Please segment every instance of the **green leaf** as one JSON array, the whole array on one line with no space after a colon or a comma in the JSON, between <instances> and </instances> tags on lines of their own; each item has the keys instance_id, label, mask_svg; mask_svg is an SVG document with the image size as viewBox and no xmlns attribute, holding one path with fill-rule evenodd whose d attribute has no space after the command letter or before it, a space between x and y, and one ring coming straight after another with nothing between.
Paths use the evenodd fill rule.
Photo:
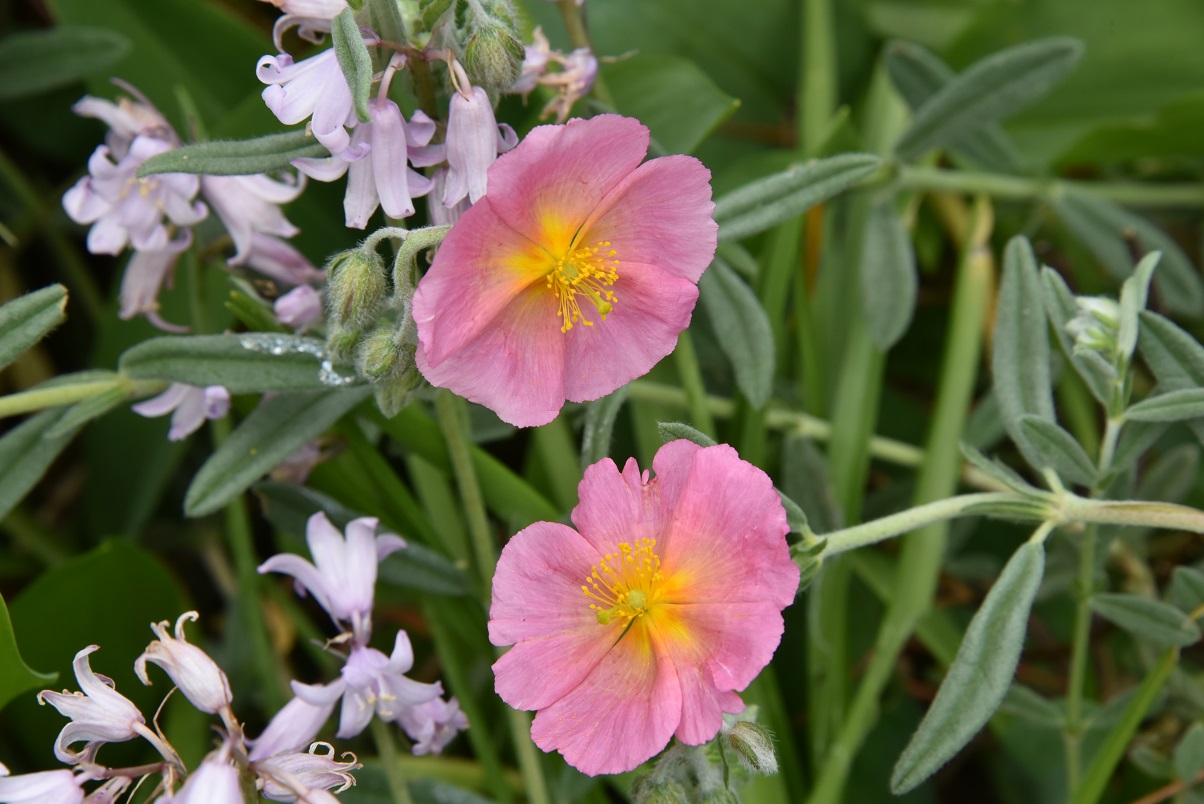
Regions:
<instances>
[{"instance_id":1,"label":"green leaf","mask_svg":"<svg viewBox=\"0 0 1204 804\"><path fill-rule=\"evenodd\" d=\"M609 64L601 64L601 75L613 97L616 111L636 118L650 128L655 148L666 153L691 153L724 121L740 106L739 101L725 93L691 61L679 57L662 54L638 54Z\"/></svg>"},{"instance_id":2,"label":"green leaf","mask_svg":"<svg viewBox=\"0 0 1204 804\"><path fill-rule=\"evenodd\" d=\"M719 242L738 240L766 230L800 215L808 209L852 186L876 170L882 161L871 154L850 153L810 162L752 182L719 198L716 203L714 218L719 224Z\"/></svg>"},{"instance_id":3,"label":"green leaf","mask_svg":"<svg viewBox=\"0 0 1204 804\"><path fill-rule=\"evenodd\" d=\"M1161 256L1161 252L1151 252L1141 260L1129 278L1124 281L1119 296L1119 331L1117 339L1118 350L1127 362L1132 356L1137 344L1139 328L1139 313L1146 308L1150 283Z\"/></svg>"},{"instance_id":4,"label":"green leaf","mask_svg":"<svg viewBox=\"0 0 1204 804\"><path fill-rule=\"evenodd\" d=\"M53 285L17 298L0 306L0 370L6 366L39 341L49 332L64 321L68 290L63 285Z\"/></svg>"},{"instance_id":5,"label":"green leaf","mask_svg":"<svg viewBox=\"0 0 1204 804\"><path fill-rule=\"evenodd\" d=\"M1005 250L1002 280L998 298L992 355L993 386L1002 421L1009 435L1032 465L1039 462L1039 456L1029 444L1019 420L1026 415L1033 415L1050 422L1055 422L1050 365L1050 353L1043 292L1031 246L1024 236L1016 236L1009 241Z\"/></svg>"},{"instance_id":6,"label":"green leaf","mask_svg":"<svg viewBox=\"0 0 1204 804\"><path fill-rule=\"evenodd\" d=\"M1082 54L1082 44L1070 38L1051 38L1022 44L994 54L974 64L939 90L915 113L911 125L896 145L896 153L903 159L913 159L934 148L949 146L990 124L1008 117L1047 93L1074 68Z\"/></svg>"},{"instance_id":7,"label":"green leaf","mask_svg":"<svg viewBox=\"0 0 1204 804\"><path fill-rule=\"evenodd\" d=\"M247 140L214 140L194 143L151 157L138 168L137 177L163 173L181 173L222 176L258 174L290 169L292 160L300 158L320 158L329 156L329 152L305 130L269 135Z\"/></svg>"},{"instance_id":8,"label":"green leaf","mask_svg":"<svg viewBox=\"0 0 1204 804\"><path fill-rule=\"evenodd\" d=\"M1204 416L1204 387L1172 391L1147 398L1127 409L1125 413L1126 419L1147 422L1175 422Z\"/></svg>"},{"instance_id":9,"label":"green leaf","mask_svg":"<svg viewBox=\"0 0 1204 804\"><path fill-rule=\"evenodd\" d=\"M1172 572L1171 582L1167 594L1167 601L1189 614L1204 604L1204 572L1190 566L1176 566Z\"/></svg>"},{"instance_id":10,"label":"green leaf","mask_svg":"<svg viewBox=\"0 0 1204 804\"><path fill-rule=\"evenodd\" d=\"M716 446L718 442L689 425L678 422L657 422L657 430L663 444L674 440L685 439L704 447Z\"/></svg>"},{"instance_id":11,"label":"green leaf","mask_svg":"<svg viewBox=\"0 0 1204 804\"><path fill-rule=\"evenodd\" d=\"M1093 611L1139 639L1148 641L1160 647L1185 646L1193 644L1201 638L1201 631L1195 621L1171 604L1136 595L1107 593L1094 595L1089 603Z\"/></svg>"},{"instance_id":12,"label":"green leaf","mask_svg":"<svg viewBox=\"0 0 1204 804\"><path fill-rule=\"evenodd\" d=\"M370 122L368 103L373 73L371 57L351 8L344 8L332 21L332 39L337 61L351 92L358 120L363 123Z\"/></svg>"},{"instance_id":13,"label":"green leaf","mask_svg":"<svg viewBox=\"0 0 1204 804\"><path fill-rule=\"evenodd\" d=\"M711 322L722 350L732 364L737 385L754 408L760 409L767 403L770 395L775 362L772 329L767 315L756 295L725 261L717 257L702 277L699 284L701 302Z\"/></svg>"},{"instance_id":14,"label":"green leaf","mask_svg":"<svg viewBox=\"0 0 1204 804\"><path fill-rule=\"evenodd\" d=\"M233 394L325 389L331 387L322 381L321 361L325 354L324 344L319 340L284 335L242 334L187 336L168 336L147 340L126 351L119 360L119 370L132 379L158 379L198 386L223 385Z\"/></svg>"},{"instance_id":15,"label":"green leaf","mask_svg":"<svg viewBox=\"0 0 1204 804\"><path fill-rule=\"evenodd\" d=\"M283 394L266 399L242 422L198 471L185 496L185 514L194 518L216 511L310 440L318 436L372 392L367 386L357 388Z\"/></svg>"},{"instance_id":16,"label":"green leaf","mask_svg":"<svg viewBox=\"0 0 1204 804\"><path fill-rule=\"evenodd\" d=\"M1204 314L1204 283L1188 257L1173 239L1147 219L1127 210L1111 201L1082 192L1068 191L1054 199L1053 206L1058 216L1096 257L1107 271L1118 280L1127 280L1133 273L1133 249L1143 253L1158 251L1162 254L1157 272L1153 278L1153 285L1163 306L1170 312L1195 317Z\"/></svg>"},{"instance_id":17,"label":"green leaf","mask_svg":"<svg viewBox=\"0 0 1204 804\"><path fill-rule=\"evenodd\" d=\"M13 33L0 40L0 102L37 94L68 85L109 69L131 49L128 39L115 31L99 28L63 27Z\"/></svg>"},{"instance_id":18,"label":"green leaf","mask_svg":"<svg viewBox=\"0 0 1204 804\"><path fill-rule=\"evenodd\" d=\"M955 658L928 712L897 762L891 777L891 789L897 796L910 791L934 773L967 744L989 720L1009 689L1022 651L1027 621L1044 569L1044 543L1030 541L1021 546L1011 558L971 622Z\"/></svg>"},{"instance_id":19,"label":"green leaf","mask_svg":"<svg viewBox=\"0 0 1204 804\"><path fill-rule=\"evenodd\" d=\"M1050 267L1042 267L1041 274L1045 306L1052 327L1064 353L1068 358L1095 398L1105 407L1112 404L1112 389L1118 377L1115 367L1097 352L1076 350L1074 342L1067 329L1067 325L1078 313L1075 297L1060 275Z\"/></svg>"},{"instance_id":20,"label":"green leaf","mask_svg":"<svg viewBox=\"0 0 1204 804\"><path fill-rule=\"evenodd\" d=\"M0 520L4 519L41 478L75 434L75 428L52 438L48 434L64 414L63 409L50 409L33 416L0 437Z\"/></svg>"},{"instance_id":21,"label":"green leaf","mask_svg":"<svg viewBox=\"0 0 1204 804\"><path fill-rule=\"evenodd\" d=\"M1018 683L1012 683L998 710L1030 722L1050 728L1061 729L1066 721L1063 709L1035 691Z\"/></svg>"},{"instance_id":22,"label":"green leaf","mask_svg":"<svg viewBox=\"0 0 1204 804\"><path fill-rule=\"evenodd\" d=\"M892 199L885 199L873 205L867 222L860 264L860 286L866 321L871 337L878 349L884 352L890 349L906 331L913 317L918 290L918 278L910 238L894 207Z\"/></svg>"},{"instance_id":23,"label":"green leaf","mask_svg":"<svg viewBox=\"0 0 1204 804\"><path fill-rule=\"evenodd\" d=\"M810 439L793 433L785 439L782 449L782 486L784 499L797 500L801 510L808 512L807 525L820 534L836 530L843 526L843 516L831 478L830 470L823 454ZM788 506L787 511L789 520L790 511Z\"/></svg>"},{"instance_id":24,"label":"green leaf","mask_svg":"<svg viewBox=\"0 0 1204 804\"><path fill-rule=\"evenodd\" d=\"M1194 783L1196 777L1204 767L1204 723L1196 722L1186 732L1175 749L1173 756L1174 767L1178 778L1184 781Z\"/></svg>"},{"instance_id":25,"label":"green leaf","mask_svg":"<svg viewBox=\"0 0 1204 804\"><path fill-rule=\"evenodd\" d=\"M935 94L956 78L956 73L936 55L918 44L894 40L885 47L884 64L894 84L913 111L917 110ZM983 167L998 172L1016 172L1022 168L1022 156L1002 129L997 124L990 124L961 138L949 145L952 150Z\"/></svg>"},{"instance_id":26,"label":"green leaf","mask_svg":"<svg viewBox=\"0 0 1204 804\"><path fill-rule=\"evenodd\" d=\"M583 430L580 457L582 471L589 466L608 456L615 422L617 416L628 395L628 387L625 385L605 397L588 403Z\"/></svg>"},{"instance_id":27,"label":"green leaf","mask_svg":"<svg viewBox=\"0 0 1204 804\"><path fill-rule=\"evenodd\" d=\"M47 438L55 439L69 435L88 422L107 413L128 399L130 395L125 387L115 387L72 405L52 428L45 433Z\"/></svg>"},{"instance_id":28,"label":"green leaf","mask_svg":"<svg viewBox=\"0 0 1204 804\"><path fill-rule=\"evenodd\" d=\"M967 461L978 470L991 477L1006 487L1021 494L1031 494L1039 492L1037 488L1026 481L1016 472L1004 464L997 458L989 458L981 452L968 444L962 443L960 447L963 455Z\"/></svg>"},{"instance_id":29,"label":"green leaf","mask_svg":"<svg viewBox=\"0 0 1204 804\"><path fill-rule=\"evenodd\" d=\"M1029 450L1033 453L1032 457L1025 456L1036 470L1053 469L1063 480L1085 486L1093 485L1096 478L1096 466L1073 436L1054 422L1027 413L1020 420L1020 427Z\"/></svg>"},{"instance_id":30,"label":"green leaf","mask_svg":"<svg viewBox=\"0 0 1204 804\"><path fill-rule=\"evenodd\" d=\"M808 543L802 542L792 546L790 550L791 557L800 570L800 580L797 594L800 594L808 588L821 569L823 562L823 553L827 545L827 539L820 538ZM783 501L790 499L783 496Z\"/></svg>"},{"instance_id":31,"label":"green leaf","mask_svg":"<svg viewBox=\"0 0 1204 804\"><path fill-rule=\"evenodd\" d=\"M1192 336L1177 325L1159 314L1143 310L1140 314L1141 330L1138 345L1141 355L1157 380L1160 390L1167 392L1196 388L1204 386L1204 348ZM1204 421L1189 420L1187 424L1199 440L1204 444Z\"/></svg>"},{"instance_id":32,"label":"green leaf","mask_svg":"<svg viewBox=\"0 0 1204 804\"><path fill-rule=\"evenodd\" d=\"M4 599L0 595L0 709L4 708L12 699L24 692L38 686L45 686L55 681L57 674L53 673L45 674L32 670L22 659L13 630L8 609Z\"/></svg>"},{"instance_id":33,"label":"green leaf","mask_svg":"<svg viewBox=\"0 0 1204 804\"><path fill-rule=\"evenodd\" d=\"M433 31L439 21L452 5L452 0L418 0L419 14L424 31Z\"/></svg>"}]
</instances>

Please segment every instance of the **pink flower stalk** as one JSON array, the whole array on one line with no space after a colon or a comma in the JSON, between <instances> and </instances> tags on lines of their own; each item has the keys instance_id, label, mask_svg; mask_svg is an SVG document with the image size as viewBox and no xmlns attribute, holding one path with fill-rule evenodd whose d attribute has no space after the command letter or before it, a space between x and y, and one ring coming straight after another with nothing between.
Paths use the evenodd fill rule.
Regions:
<instances>
[{"instance_id":1,"label":"pink flower stalk","mask_svg":"<svg viewBox=\"0 0 1204 804\"><path fill-rule=\"evenodd\" d=\"M146 686L151 683L146 670L147 661L159 665L170 677L183 694L198 710L210 714L225 712L232 723L234 718L228 712L233 697L227 677L210 656L198 647L187 642L184 632L185 620L197 621L197 611L183 613L176 621L174 638L168 631L169 622L162 621L151 626L158 638L135 661L135 673Z\"/></svg>"},{"instance_id":2,"label":"pink flower stalk","mask_svg":"<svg viewBox=\"0 0 1204 804\"><path fill-rule=\"evenodd\" d=\"M161 395L132 406L134 412L145 417L160 417L172 412L171 426L168 437L170 441L180 441L198 430L206 419L211 420L222 418L228 414L231 402L229 393L223 386L211 386L204 388L174 382Z\"/></svg>"},{"instance_id":3,"label":"pink flower stalk","mask_svg":"<svg viewBox=\"0 0 1204 804\"><path fill-rule=\"evenodd\" d=\"M333 154L342 153L350 145L350 138L344 126L354 124L354 105L349 86L331 48L297 64L289 54L262 57L257 66L257 76L261 82L269 85L262 92L263 100L276 117L285 125L294 125L312 117L309 127L317 140Z\"/></svg>"},{"instance_id":4,"label":"pink flower stalk","mask_svg":"<svg viewBox=\"0 0 1204 804\"><path fill-rule=\"evenodd\" d=\"M491 408L505 421L520 426L542 425L554 419L565 401L596 400L646 372L673 350L680 332L688 326L698 293L697 282L714 255L717 234L707 168L690 156L667 156L641 164L649 143L649 131L634 119L606 115L533 129L517 148L499 158L489 170L489 189L482 202L473 205L448 234L414 296L414 315L420 342L416 364L428 381Z\"/></svg>"},{"instance_id":5,"label":"pink flower stalk","mask_svg":"<svg viewBox=\"0 0 1204 804\"><path fill-rule=\"evenodd\" d=\"M292 554L281 554L271 557L257 568L260 573L279 572L294 576L298 590L308 590L339 626L350 624L356 645L366 645L371 632L371 619L378 562L393 552L405 547L405 541L393 533L374 536L378 520L374 518L357 518L348 524L345 538L323 513L319 512L310 517L307 524L307 540L314 563Z\"/></svg>"},{"instance_id":6,"label":"pink flower stalk","mask_svg":"<svg viewBox=\"0 0 1204 804\"><path fill-rule=\"evenodd\" d=\"M55 755L60 761L69 764L92 761L100 745L110 742L121 742L149 734L142 714L132 702L116 691L111 679L93 672L88 657L100 647L93 645L80 650L74 657L73 667L81 692L57 692L45 690L38 694L39 703L48 703L72 721L60 731L55 744ZM85 750L79 753L71 751L69 746L78 741L86 741Z\"/></svg>"},{"instance_id":7,"label":"pink flower stalk","mask_svg":"<svg viewBox=\"0 0 1204 804\"><path fill-rule=\"evenodd\" d=\"M520 77L508 92L524 95L524 99L540 84L555 90L557 94L545 107L541 114L541 119L555 114L557 123L564 123L576 102L590 92L598 73L598 60L588 48L579 48L566 55L551 49L550 44L538 26L533 33L534 44L525 48L525 56ZM549 62L557 64L562 68L556 72L548 72Z\"/></svg>"},{"instance_id":8,"label":"pink flower stalk","mask_svg":"<svg viewBox=\"0 0 1204 804\"><path fill-rule=\"evenodd\" d=\"M738 713L745 706L735 691L745 688L770 661L783 633L782 609L793 601L801 573L788 554L786 515L769 477L724 445L705 448L681 439L663 446L653 460L654 480L630 459L621 473L609 458L588 468L579 487L580 502L571 515L577 530L555 523L537 522L515 535L504 548L494 577L489 632L493 645L515 645L494 664L497 694L516 709L537 710L531 737L544 751L558 750L570 764L589 775L629 771L659 752L674 735L685 744L700 745L719 733L723 713Z\"/></svg>"}]
</instances>

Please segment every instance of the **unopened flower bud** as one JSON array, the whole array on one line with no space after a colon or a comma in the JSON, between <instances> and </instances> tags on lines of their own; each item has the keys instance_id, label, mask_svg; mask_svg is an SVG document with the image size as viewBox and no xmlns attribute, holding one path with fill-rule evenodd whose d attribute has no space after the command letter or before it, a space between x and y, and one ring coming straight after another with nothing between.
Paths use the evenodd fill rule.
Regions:
<instances>
[{"instance_id":1,"label":"unopened flower bud","mask_svg":"<svg viewBox=\"0 0 1204 804\"><path fill-rule=\"evenodd\" d=\"M633 783L630 792L631 801L635 804L686 804L690 801L684 788L677 781L668 778L660 779L650 776L642 776Z\"/></svg>"},{"instance_id":2,"label":"unopened flower bud","mask_svg":"<svg viewBox=\"0 0 1204 804\"><path fill-rule=\"evenodd\" d=\"M328 265L328 299L332 323L353 328L361 328L372 322L379 312L386 298L388 287L383 260L374 250L353 249L334 256Z\"/></svg>"},{"instance_id":3,"label":"unopened flower bud","mask_svg":"<svg viewBox=\"0 0 1204 804\"><path fill-rule=\"evenodd\" d=\"M380 327L371 332L359 345L356 356L357 368L362 376L374 382L386 379L396 371L406 368L405 355L396 342L396 333L393 327ZM409 355L412 359L413 349Z\"/></svg>"},{"instance_id":4,"label":"unopened flower bud","mask_svg":"<svg viewBox=\"0 0 1204 804\"><path fill-rule=\"evenodd\" d=\"M1065 325L1067 332L1075 339L1075 349L1097 351L1111 357L1116 350L1119 331L1120 308L1116 300L1105 297L1077 297L1075 301L1079 309L1077 315Z\"/></svg>"},{"instance_id":5,"label":"unopened flower bud","mask_svg":"<svg viewBox=\"0 0 1204 804\"><path fill-rule=\"evenodd\" d=\"M401 359L405 361L406 368L375 385L375 396L378 407L386 417L391 418L396 415L409 404L415 393L422 385L423 379L414 362L414 351L412 347L402 347L403 355Z\"/></svg>"},{"instance_id":6,"label":"unopened flower bud","mask_svg":"<svg viewBox=\"0 0 1204 804\"><path fill-rule=\"evenodd\" d=\"M740 799L734 792L725 787L716 787L708 790L704 790L696 800L702 804L740 804Z\"/></svg>"},{"instance_id":7,"label":"unopened flower bud","mask_svg":"<svg viewBox=\"0 0 1204 804\"><path fill-rule=\"evenodd\" d=\"M509 90L520 77L525 54L524 45L507 26L490 22L477 27L468 38L465 46L463 62L472 84L497 92Z\"/></svg>"},{"instance_id":8,"label":"unopened flower bud","mask_svg":"<svg viewBox=\"0 0 1204 804\"><path fill-rule=\"evenodd\" d=\"M184 621L189 620L195 621L198 617L196 611L183 613L176 621L174 639L168 631L169 622L162 621L151 626L158 637L134 663L136 674L145 685L151 683L146 670L147 661L158 665L165 670L179 689L200 711L213 714L229 706L232 700L232 694L226 675L203 650L187 642L184 633Z\"/></svg>"},{"instance_id":9,"label":"unopened flower bud","mask_svg":"<svg viewBox=\"0 0 1204 804\"><path fill-rule=\"evenodd\" d=\"M778 768L771 734L763 726L745 721L737 721L725 735L727 743L742 765L751 772L767 775L777 774Z\"/></svg>"},{"instance_id":10,"label":"unopened flower bud","mask_svg":"<svg viewBox=\"0 0 1204 804\"><path fill-rule=\"evenodd\" d=\"M327 344L327 350L331 358L337 362L346 362L351 360L357 345L361 341L362 331L358 328L332 325L328 331Z\"/></svg>"}]
</instances>

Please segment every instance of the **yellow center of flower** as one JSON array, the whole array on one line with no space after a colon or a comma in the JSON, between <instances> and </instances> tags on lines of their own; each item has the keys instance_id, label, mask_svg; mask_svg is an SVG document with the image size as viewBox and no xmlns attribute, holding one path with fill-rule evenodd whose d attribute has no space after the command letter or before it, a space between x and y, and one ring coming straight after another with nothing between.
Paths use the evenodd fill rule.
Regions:
<instances>
[{"instance_id":1,"label":"yellow center of flower","mask_svg":"<svg viewBox=\"0 0 1204 804\"><path fill-rule=\"evenodd\" d=\"M625 626L649 611L658 598L663 578L660 559L654 549L657 541L650 539L640 539L635 546L625 542L618 544L618 554L608 553L602 559L599 565L593 566L582 590L600 624L605 625L617 622Z\"/></svg>"},{"instance_id":2,"label":"yellow center of flower","mask_svg":"<svg viewBox=\"0 0 1204 804\"><path fill-rule=\"evenodd\" d=\"M594 322L586 317L580 306L582 297L596 309L603 321L613 308L613 303L618 300L613 292L606 289L617 281L619 261L614 258L616 254L609 241L600 241L594 246L571 247L566 256L557 260L546 276L547 287L552 290L558 301L558 315L562 320L561 332L568 332L578 322L592 327Z\"/></svg>"}]
</instances>

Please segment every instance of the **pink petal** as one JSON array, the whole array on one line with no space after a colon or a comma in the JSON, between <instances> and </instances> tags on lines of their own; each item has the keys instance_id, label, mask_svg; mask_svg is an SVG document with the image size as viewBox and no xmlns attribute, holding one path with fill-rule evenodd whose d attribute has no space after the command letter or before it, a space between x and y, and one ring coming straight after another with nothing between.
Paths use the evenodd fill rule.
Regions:
<instances>
[{"instance_id":1,"label":"pink petal","mask_svg":"<svg viewBox=\"0 0 1204 804\"><path fill-rule=\"evenodd\" d=\"M606 395L630 381L645 374L675 348L678 336L689 324L698 293L696 285L690 280L675 276L655 264L638 264L621 261L618 280L611 288L618 299L604 321L596 321L593 327L577 326L565 334L568 340L567 370L565 378L566 398L575 401L590 401Z\"/></svg>"},{"instance_id":2,"label":"pink petal","mask_svg":"<svg viewBox=\"0 0 1204 804\"><path fill-rule=\"evenodd\" d=\"M582 228L585 242L610 241L614 246L621 265L631 262L656 264L672 274L696 282L714 257L718 228L712 217L715 206L711 200L710 171L697 159L687 156L668 156L655 159L640 166L606 196Z\"/></svg>"},{"instance_id":3,"label":"pink petal","mask_svg":"<svg viewBox=\"0 0 1204 804\"><path fill-rule=\"evenodd\" d=\"M430 334L423 340L423 325L418 318L420 344L415 360L421 373L433 385L446 388L461 396L490 408L504 421L517 426L536 426L548 423L558 414L564 402L565 341L551 303L553 299L542 287L517 297L473 340L435 366L430 366L422 340L430 341Z\"/></svg>"},{"instance_id":4,"label":"pink petal","mask_svg":"<svg viewBox=\"0 0 1204 804\"><path fill-rule=\"evenodd\" d=\"M572 237L601 201L638 166L646 154L649 141L649 131L635 119L607 114L586 120L574 119L564 126L543 126L534 128L522 141L521 146L499 157L490 168L487 201L504 221L533 240L560 252L566 251ZM549 242L549 234L565 242Z\"/></svg>"},{"instance_id":5,"label":"pink petal","mask_svg":"<svg viewBox=\"0 0 1204 804\"><path fill-rule=\"evenodd\" d=\"M605 459L587 468L579 487L580 502L571 515L573 523L593 549L590 564L596 563L601 556L614 551L620 542L633 543L643 538L656 539L659 532L660 506L656 483L645 486L635 460L630 458L621 475L611 459Z\"/></svg>"},{"instance_id":6,"label":"pink petal","mask_svg":"<svg viewBox=\"0 0 1204 804\"><path fill-rule=\"evenodd\" d=\"M645 634L636 633L638 622L629 634L615 645L584 681L564 697L538 713L532 725L532 739L545 751L558 750L569 764L586 774L619 773L631 770L663 749L678 725L681 713L682 695L676 670L661 648Z\"/></svg>"}]
</instances>

